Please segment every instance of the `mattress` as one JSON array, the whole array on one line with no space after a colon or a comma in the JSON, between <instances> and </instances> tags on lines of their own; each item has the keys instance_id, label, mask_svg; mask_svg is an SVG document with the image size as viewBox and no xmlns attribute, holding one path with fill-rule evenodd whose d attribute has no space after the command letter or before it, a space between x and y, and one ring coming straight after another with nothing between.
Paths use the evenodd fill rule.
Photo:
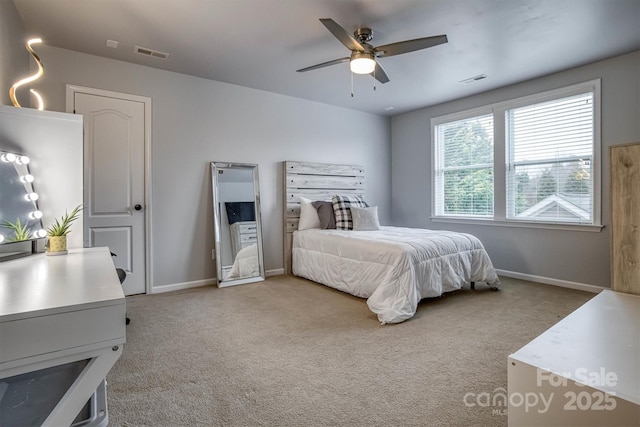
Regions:
<instances>
[{"instance_id":1,"label":"mattress","mask_svg":"<svg viewBox=\"0 0 640 427\"><path fill-rule=\"evenodd\" d=\"M499 287L499 279L490 259L479 238L469 234L447 231L384 226L375 231L352 231L311 229L293 232L292 261L293 274L363 298L367 298L367 306L375 313L382 324L402 322L415 314L418 303L422 298L434 297L456 290L471 282L485 282L493 287Z\"/></svg>"}]
</instances>

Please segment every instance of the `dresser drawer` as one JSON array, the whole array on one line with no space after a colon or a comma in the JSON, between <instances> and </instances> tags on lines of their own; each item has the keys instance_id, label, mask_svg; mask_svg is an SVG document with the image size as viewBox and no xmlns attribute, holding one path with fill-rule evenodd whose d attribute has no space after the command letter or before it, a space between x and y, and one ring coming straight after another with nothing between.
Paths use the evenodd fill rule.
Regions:
<instances>
[{"instance_id":1,"label":"dresser drawer","mask_svg":"<svg viewBox=\"0 0 640 427\"><path fill-rule=\"evenodd\" d=\"M257 227L255 223L249 223L251 224L244 223L246 224L239 224L238 226L238 230L240 234L251 234L251 233L255 234L257 231Z\"/></svg>"},{"instance_id":2,"label":"dresser drawer","mask_svg":"<svg viewBox=\"0 0 640 427\"><path fill-rule=\"evenodd\" d=\"M124 299L114 304L93 308L73 310L53 314L27 318L5 322L0 322L0 335L2 339L2 346L0 350L0 367L4 363L35 356L41 356L61 351L74 351L79 352L83 349L92 349L101 345L111 345L113 341L125 342L126 333L125 326L126 308ZM91 287L91 282L86 284Z\"/></svg>"},{"instance_id":3,"label":"dresser drawer","mask_svg":"<svg viewBox=\"0 0 640 427\"><path fill-rule=\"evenodd\" d=\"M240 237L240 241L244 246L245 242L247 244L255 243L257 240L257 235L255 232L252 234L241 234Z\"/></svg>"},{"instance_id":4,"label":"dresser drawer","mask_svg":"<svg viewBox=\"0 0 640 427\"><path fill-rule=\"evenodd\" d=\"M253 244L257 243L257 225L255 221L245 221L241 222L236 222L230 226L232 248L234 258L241 249Z\"/></svg>"}]
</instances>

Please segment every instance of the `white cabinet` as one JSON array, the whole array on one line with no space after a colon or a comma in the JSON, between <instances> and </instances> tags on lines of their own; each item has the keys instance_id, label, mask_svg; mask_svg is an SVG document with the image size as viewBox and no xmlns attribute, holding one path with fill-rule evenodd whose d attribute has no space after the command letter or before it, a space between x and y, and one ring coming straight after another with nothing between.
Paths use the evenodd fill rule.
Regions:
<instances>
[{"instance_id":1,"label":"white cabinet","mask_svg":"<svg viewBox=\"0 0 640 427\"><path fill-rule=\"evenodd\" d=\"M231 235L231 239L233 254L234 259L236 255L242 248L257 243L257 226L255 221L240 221L230 225Z\"/></svg>"},{"instance_id":2,"label":"white cabinet","mask_svg":"<svg viewBox=\"0 0 640 427\"><path fill-rule=\"evenodd\" d=\"M604 290L585 304L508 358L508 426L640 426L640 300L640 296Z\"/></svg>"},{"instance_id":3,"label":"white cabinet","mask_svg":"<svg viewBox=\"0 0 640 427\"><path fill-rule=\"evenodd\" d=\"M20 381L37 387L41 371L76 363L83 365L82 371L52 411L41 415L46 420L37 422L44 425L71 425L73 420L103 381L106 375L122 353L122 347L126 340L125 320L126 316L125 298L108 248L88 248L69 251L65 256L48 256L40 254L0 264L0 359L0 387L8 396L15 378L33 374L33 381ZM0 395L0 412L9 411L5 406ZM29 415L43 408L34 404Z\"/></svg>"}]
</instances>

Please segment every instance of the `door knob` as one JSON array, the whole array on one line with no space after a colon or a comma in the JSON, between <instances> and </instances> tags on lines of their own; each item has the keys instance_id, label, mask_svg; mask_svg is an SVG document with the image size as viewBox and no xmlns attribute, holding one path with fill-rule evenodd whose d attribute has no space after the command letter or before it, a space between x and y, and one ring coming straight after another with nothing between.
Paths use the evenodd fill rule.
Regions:
<instances>
[{"instance_id":1,"label":"door knob","mask_svg":"<svg viewBox=\"0 0 640 427\"><path fill-rule=\"evenodd\" d=\"M140 204L136 204L134 207L134 209L138 211L142 210L142 206Z\"/></svg>"}]
</instances>

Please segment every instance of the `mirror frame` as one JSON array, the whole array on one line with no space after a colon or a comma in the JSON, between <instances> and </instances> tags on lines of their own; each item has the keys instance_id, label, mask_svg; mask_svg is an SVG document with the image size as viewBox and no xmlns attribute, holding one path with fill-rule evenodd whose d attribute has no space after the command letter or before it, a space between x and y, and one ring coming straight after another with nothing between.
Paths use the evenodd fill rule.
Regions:
<instances>
[{"instance_id":1,"label":"mirror frame","mask_svg":"<svg viewBox=\"0 0 640 427\"><path fill-rule=\"evenodd\" d=\"M0 149L0 166L14 170L10 173L1 173L4 178L10 177L6 183L3 179L1 191L9 194L9 200L19 197L23 206L16 214L15 209L10 212L17 215L19 220L21 216L25 227L36 227L27 238L16 240L5 240L7 227L3 225L3 221L13 221L13 215L9 218L0 217L0 235L4 238L0 239L0 262L31 255L39 252L39 242L44 242L47 236L42 219L42 213L38 205L38 199L28 200L22 200L22 195L35 194L34 180L29 163L29 157L24 154ZM0 206L0 210L6 214L6 206ZM34 213L39 213L40 217L30 217ZM25 176L30 176L31 180L23 180ZM9 191L17 188L17 191Z\"/></svg>"},{"instance_id":2,"label":"mirror frame","mask_svg":"<svg viewBox=\"0 0 640 427\"><path fill-rule=\"evenodd\" d=\"M259 175L257 164L251 164L227 162L211 162L212 190L212 194L213 198L212 203L214 219L214 241L216 261L217 287L223 287L251 283L265 280L261 218L260 200ZM256 240L258 261L259 275L252 277L243 277L236 279L224 279L222 260L222 243L221 238L222 216L220 210L224 201L220 201L219 188L219 181L218 176L221 170L229 168L247 170L252 171L253 185L255 218L257 238Z\"/></svg>"}]
</instances>

